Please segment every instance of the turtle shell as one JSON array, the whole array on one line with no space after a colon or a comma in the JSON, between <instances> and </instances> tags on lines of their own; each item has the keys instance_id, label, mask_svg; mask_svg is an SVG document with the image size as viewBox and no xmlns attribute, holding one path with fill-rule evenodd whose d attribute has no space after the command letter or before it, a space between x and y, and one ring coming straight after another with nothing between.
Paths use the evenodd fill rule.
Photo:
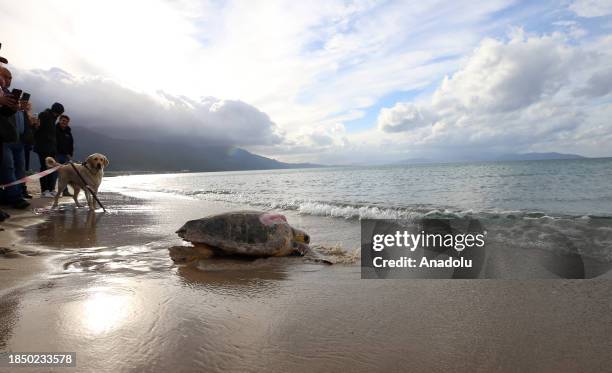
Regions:
<instances>
[{"instance_id":1,"label":"turtle shell","mask_svg":"<svg viewBox=\"0 0 612 373\"><path fill-rule=\"evenodd\" d=\"M254 211L240 211L225 213L189 221L184 225L177 232L180 237L196 245L203 244L208 246L221 253L229 255L268 256L281 256L288 255L295 251L293 244L293 230L283 215Z\"/></svg>"}]
</instances>

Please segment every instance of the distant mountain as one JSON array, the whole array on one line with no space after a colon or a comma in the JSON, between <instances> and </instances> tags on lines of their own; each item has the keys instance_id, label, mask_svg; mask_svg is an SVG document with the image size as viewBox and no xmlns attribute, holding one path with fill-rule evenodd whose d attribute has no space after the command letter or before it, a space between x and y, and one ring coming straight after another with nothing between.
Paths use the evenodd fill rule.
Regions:
<instances>
[{"instance_id":1,"label":"distant mountain","mask_svg":"<svg viewBox=\"0 0 612 373\"><path fill-rule=\"evenodd\" d=\"M567 154L552 152L547 153L535 153L513 154L507 154L499 156L496 160L501 161L513 161L536 160L557 160L578 159L582 159L587 158L582 156L574 154Z\"/></svg>"},{"instance_id":2,"label":"distant mountain","mask_svg":"<svg viewBox=\"0 0 612 373\"><path fill-rule=\"evenodd\" d=\"M109 137L83 127L72 127L73 135L75 139L75 160L82 161L90 154L97 152L107 155L110 160L109 170L116 171L151 171L155 172L176 171L225 171L275 169L302 168L323 167L319 165L306 163L286 163L251 153L243 149L228 146L210 145L190 145L178 140L158 141L117 139Z\"/></svg>"},{"instance_id":3,"label":"distant mountain","mask_svg":"<svg viewBox=\"0 0 612 373\"><path fill-rule=\"evenodd\" d=\"M440 162L432 159L424 158L411 158L409 159L405 159L395 162L395 164L420 164L435 163Z\"/></svg>"}]
</instances>

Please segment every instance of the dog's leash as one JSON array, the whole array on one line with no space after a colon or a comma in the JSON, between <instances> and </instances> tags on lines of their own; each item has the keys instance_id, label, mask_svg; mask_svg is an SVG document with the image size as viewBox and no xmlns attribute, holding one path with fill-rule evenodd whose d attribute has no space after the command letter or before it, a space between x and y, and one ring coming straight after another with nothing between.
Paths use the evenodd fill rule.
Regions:
<instances>
[{"instance_id":1,"label":"dog's leash","mask_svg":"<svg viewBox=\"0 0 612 373\"><path fill-rule=\"evenodd\" d=\"M69 163L72 167L83 183L83 184L89 191L92 195L95 200L102 208L105 213L107 211L106 210L103 204L101 203L96 194L87 183L78 170L72 161L69 161Z\"/></svg>"},{"instance_id":2,"label":"dog's leash","mask_svg":"<svg viewBox=\"0 0 612 373\"><path fill-rule=\"evenodd\" d=\"M22 178L13 182L1 185L0 184L0 189L4 189L4 188L29 182L37 180L52 173L56 171L61 166L55 166L44 171L28 176Z\"/></svg>"}]
</instances>

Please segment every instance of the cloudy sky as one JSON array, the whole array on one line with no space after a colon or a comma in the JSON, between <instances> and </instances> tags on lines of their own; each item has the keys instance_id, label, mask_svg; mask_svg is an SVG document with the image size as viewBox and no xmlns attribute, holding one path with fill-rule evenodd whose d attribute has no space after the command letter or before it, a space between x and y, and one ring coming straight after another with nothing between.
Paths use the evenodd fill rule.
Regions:
<instances>
[{"instance_id":1,"label":"cloudy sky","mask_svg":"<svg viewBox=\"0 0 612 373\"><path fill-rule=\"evenodd\" d=\"M612 0L538 1L321 1L204 1L186 0L98 1L1 1L2 55L9 58L15 85L31 92L38 110L55 101L63 102L75 125L90 126L115 137L179 137L189 141L234 145L285 161L309 161L336 164L392 161L411 158L468 159L490 154L548 151L575 153L591 156L612 156Z\"/></svg>"}]
</instances>

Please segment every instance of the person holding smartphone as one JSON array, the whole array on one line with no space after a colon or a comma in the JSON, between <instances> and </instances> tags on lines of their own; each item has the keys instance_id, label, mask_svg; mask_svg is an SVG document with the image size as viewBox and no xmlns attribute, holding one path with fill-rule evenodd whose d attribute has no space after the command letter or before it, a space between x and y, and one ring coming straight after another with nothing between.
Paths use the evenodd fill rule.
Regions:
<instances>
[{"instance_id":1,"label":"person holding smartphone","mask_svg":"<svg viewBox=\"0 0 612 373\"><path fill-rule=\"evenodd\" d=\"M3 161L3 153L2 149L4 141L13 141L16 137L16 131L15 129L4 115L0 115L0 174ZM2 75L0 69L0 109L7 107L12 109L16 109L17 101L10 95L6 95L5 90L6 82ZM10 217L10 215L0 209L0 223Z\"/></svg>"},{"instance_id":2,"label":"person holding smartphone","mask_svg":"<svg viewBox=\"0 0 612 373\"><path fill-rule=\"evenodd\" d=\"M0 56L0 113L5 108L15 109L17 104L16 100L10 95L5 95L6 83L1 70L3 68L2 64L8 63L7 59ZM10 124L5 116L1 115L0 116L0 169L3 159L3 151L1 151L3 147L3 142L8 140L10 141L16 137L16 132ZM0 209L0 223L10 217L10 215Z\"/></svg>"},{"instance_id":3,"label":"person holding smartphone","mask_svg":"<svg viewBox=\"0 0 612 373\"><path fill-rule=\"evenodd\" d=\"M13 126L16 136L12 141L4 141L2 145L3 158L0 167L0 184L5 184L13 182L25 176L25 168L24 147L21 140L25 135L28 130L29 125L26 121L26 115L21 109L19 100L22 96L20 90L19 93L12 92L13 98L17 101L16 105L2 111L2 115L7 117L7 122ZM2 203L17 209L26 209L30 204L23 197L23 185L19 184L14 186L6 187L2 192ZM3 90L7 91L12 82L12 76L10 71L3 67L0 71L4 81L4 85Z\"/></svg>"},{"instance_id":4,"label":"person holding smartphone","mask_svg":"<svg viewBox=\"0 0 612 373\"><path fill-rule=\"evenodd\" d=\"M12 81L12 75L9 70L4 67L0 67L0 143L16 141L17 137L15 126L9 119L11 112L18 110L18 101L11 93L9 89ZM2 157L2 153L0 150L0 160Z\"/></svg>"}]
</instances>

